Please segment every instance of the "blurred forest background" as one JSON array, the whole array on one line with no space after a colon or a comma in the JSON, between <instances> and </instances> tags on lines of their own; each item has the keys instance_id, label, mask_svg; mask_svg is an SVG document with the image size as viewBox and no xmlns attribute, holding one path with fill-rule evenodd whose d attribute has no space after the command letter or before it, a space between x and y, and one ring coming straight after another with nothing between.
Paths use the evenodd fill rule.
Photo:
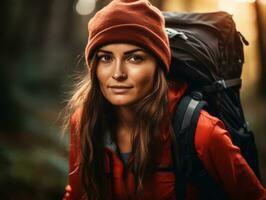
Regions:
<instances>
[{"instance_id":1,"label":"blurred forest background","mask_svg":"<svg viewBox=\"0 0 266 200\"><path fill-rule=\"evenodd\" d=\"M17 199L24 200L56 200L62 198L65 184L67 183L68 161L68 136L62 137L60 131L60 121L58 115L64 105L68 90L73 84L72 74L84 70L83 51L87 41L87 23L97 10L101 8L110 1L104 0L49 0L43 1L39 0L1 0L0 7L1 31L0 44L0 89L1 93L0 106L0 199L11 200ZM166 11L177 11L204 12L222 10L232 13L237 24L237 27L250 43L245 49L246 60L243 72L242 101L246 116L254 132L259 152L260 162L264 183L266 179L266 96L266 0L155 0L150 1L159 8Z\"/></svg>"}]
</instances>

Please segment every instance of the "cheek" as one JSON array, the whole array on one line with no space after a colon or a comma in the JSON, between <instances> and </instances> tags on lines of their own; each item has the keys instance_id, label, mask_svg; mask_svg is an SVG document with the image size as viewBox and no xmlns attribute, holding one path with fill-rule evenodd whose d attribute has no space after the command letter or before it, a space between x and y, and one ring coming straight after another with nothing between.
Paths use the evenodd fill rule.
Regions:
<instances>
[{"instance_id":1,"label":"cheek","mask_svg":"<svg viewBox=\"0 0 266 200\"><path fill-rule=\"evenodd\" d=\"M154 80L155 72L150 70L149 71L141 73L141 75L137 76L136 77L136 81L139 91L139 92L144 93L146 93L152 89L154 84Z\"/></svg>"},{"instance_id":2,"label":"cheek","mask_svg":"<svg viewBox=\"0 0 266 200\"><path fill-rule=\"evenodd\" d=\"M97 67L96 72L96 76L100 85L104 85L106 82L108 76L107 71L101 68L102 67Z\"/></svg>"},{"instance_id":3,"label":"cheek","mask_svg":"<svg viewBox=\"0 0 266 200\"><path fill-rule=\"evenodd\" d=\"M146 88L144 89L150 88L153 84L154 80L153 82L154 78L151 76L143 76L139 81L139 87Z\"/></svg>"}]
</instances>

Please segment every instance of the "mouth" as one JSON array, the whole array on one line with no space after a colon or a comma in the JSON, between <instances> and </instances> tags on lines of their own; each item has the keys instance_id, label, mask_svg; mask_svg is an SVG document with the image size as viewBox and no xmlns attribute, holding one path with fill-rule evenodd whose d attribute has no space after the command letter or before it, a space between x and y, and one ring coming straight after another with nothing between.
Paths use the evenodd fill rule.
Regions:
<instances>
[{"instance_id":1,"label":"mouth","mask_svg":"<svg viewBox=\"0 0 266 200\"><path fill-rule=\"evenodd\" d=\"M123 89L124 88L128 88L126 89L132 88L132 86L122 85L110 85L107 87L112 88L118 88L119 90L119 88Z\"/></svg>"},{"instance_id":2,"label":"mouth","mask_svg":"<svg viewBox=\"0 0 266 200\"><path fill-rule=\"evenodd\" d=\"M131 89L133 88L133 86L119 85L111 85L107 87L110 88L113 93L117 94L121 94L126 93Z\"/></svg>"}]
</instances>

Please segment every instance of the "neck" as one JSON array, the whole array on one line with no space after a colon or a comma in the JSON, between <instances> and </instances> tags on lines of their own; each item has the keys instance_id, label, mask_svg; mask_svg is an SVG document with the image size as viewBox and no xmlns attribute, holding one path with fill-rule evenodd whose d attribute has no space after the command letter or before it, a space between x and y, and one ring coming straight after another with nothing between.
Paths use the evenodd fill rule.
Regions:
<instances>
[{"instance_id":1,"label":"neck","mask_svg":"<svg viewBox=\"0 0 266 200\"><path fill-rule=\"evenodd\" d=\"M127 153L132 151L132 139L133 129L135 125L136 120L135 115L134 109L127 108L123 107L119 107L118 109L117 107L117 117L118 121L116 133L117 140L117 144L119 148L121 153Z\"/></svg>"},{"instance_id":2,"label":"neck","mask_svg":"<svg viewBox=\"0 0 266 200\"><path fill-rule=\"evenodd\" d=\"M135 117L135 113L134 109L130 108L121 107L117 108L118 127L119 127L123 129L125 129L132 130L132 129L135 125L136 118Z\"/></svg>"}]
</instances>

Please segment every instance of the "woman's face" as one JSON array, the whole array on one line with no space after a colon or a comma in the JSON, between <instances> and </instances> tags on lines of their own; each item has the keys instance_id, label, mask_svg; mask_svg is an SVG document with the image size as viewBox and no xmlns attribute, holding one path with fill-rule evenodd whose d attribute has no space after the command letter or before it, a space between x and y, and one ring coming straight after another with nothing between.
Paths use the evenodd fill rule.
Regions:
<instances>
[{"instance_id":1,"label":"woman's face","mask_svg":"<svg viewBox=\"0 0 266 200\"><path fill-rule=\"evenodd\" d=\"M157 65L156 59L141 48L137 46L123 43L124 44L112 44L104 46L98 50L97 55L96 55L98 64L97 65L96 73L99 83L101 91L105 98L112 104L116 106L129 106L134 104L141 100L145 96L150 93L153 87L155 74Z\"/></svg>"}]
</instances>

